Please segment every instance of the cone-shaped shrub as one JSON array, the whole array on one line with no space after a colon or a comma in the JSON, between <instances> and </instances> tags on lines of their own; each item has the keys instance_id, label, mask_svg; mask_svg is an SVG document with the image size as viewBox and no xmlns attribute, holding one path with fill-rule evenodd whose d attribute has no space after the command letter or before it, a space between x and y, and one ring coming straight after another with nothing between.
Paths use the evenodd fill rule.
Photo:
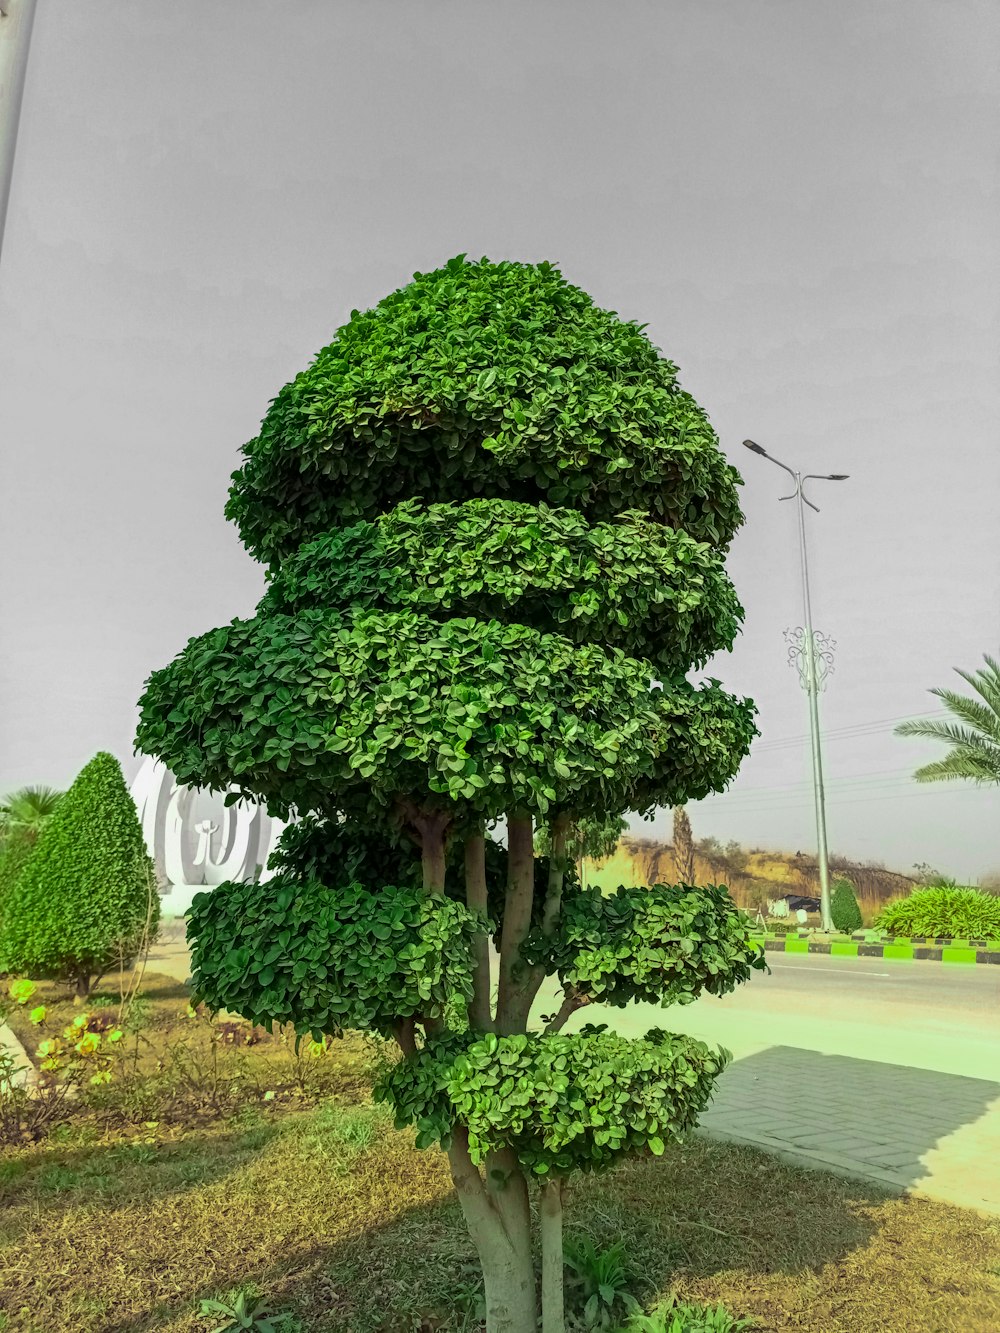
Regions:
<instances>
[{"instance_id":1,"label":"cone-shaped shrub","mask_svg":"<svg viewBox=\"0 0 1000 1333\"><path fill-rule=\"evenodd\" d=\"M135 805L127 789L119 762L109 753L99 753L80 773L38 837L37 845L14 886L0 925L0 956L9 970L36 979L70 980L82 996L110 968L133 959L148 925L152 934L159 919L159 904L154 867L148 855Z\"/></svg>"},{"instance_id":2,"label":"cone-shaped shrub","mask_svg":"<svg viewBox=\"0 0 1000 1333\"><path fill-rule=\"evenodd\" d=\"M0 941L2 941L4 915L7 903L12 896L17 883L34 849L35 839L21 831L8 833L0 847ZM10 970L4 962L2 947L0 945L0 972L6 972Z\"/></svg>"},{"instance_id":3,"label":"cone-shaped shrub","mask_svg":"<svg viewBox=\"0 0 1000 1333\"><path fill-rule=\"evenodd\" d=\"M863 922L861 913L851 881L840 877L834 884L831 900L831 915L835 930L848 933L861 929Z\"/></svg>"}]
</instances>

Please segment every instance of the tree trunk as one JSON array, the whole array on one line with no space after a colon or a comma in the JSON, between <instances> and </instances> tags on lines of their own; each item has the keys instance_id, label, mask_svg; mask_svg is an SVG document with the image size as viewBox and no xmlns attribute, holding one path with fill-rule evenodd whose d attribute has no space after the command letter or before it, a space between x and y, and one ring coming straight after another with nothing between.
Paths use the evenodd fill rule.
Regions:
<instances>
[{"instance_id":1,"label":"tree trunk","mask_svg":"<svg viewBox=\"0 0 1000 1333\"><path fill-rule=\"evenodd\" d=\"M443 895L445 890L446 865L445 854L445 836L450 820L445 812L432 810L415 810L410 815L410 821L420 836L423 879L423 886L426 893Z\"/></svg>"},{"instance_id":2,"label":"tree trunk","mask_svg":"<svg viewBox=\"0 0 1000 1333\"><path fill-rule=\"evenodd\" d=\"M689 819L683 805L673 808L673 852L676 872L680 883L693 886L695 873L693 836Z\"/></svg>"},{"instance_id":3,"label":"tree trunk","mask_svg":"<svg viewBox=\"0 0 1000 1333\"><path fill-rule=\"evenodd\" d=\"M469 1008L469 1022L473 1028L482 1031L490 1031L493 1027L491 1008L491 975L488 937L485 931L477 934L475 939L474 974L473 978L474 986L473 998ZM465 843L465 864L466 902L468 907L487 914L488 906L485 860L485 836L481 831L468 837Z\"/></svg>"},{"instance_id":4,"label":"tree trunk","mask_svg":"<svg viewBox=\"0 0 1000 1333\"><path fill-rule=\"evenodd\" d=\"M540 1221L542 1252L542 1333L565 1333L564 1299L564 1271L562 1217L562 1180L557 1177L542 1181L540 1192Z\"/></svg>"},{"instance_id":5,"label":"tree trunk","mask_svg":"<svg viewBox=\"0 0 1000 1333\"><path fill-rule=\"evenodd\" d=\"M520 957L520 946L530 929L534 890L533 820L529 811L517 810L509 813L507 819L508 877L501 944L500 975L496 1022L496 1031L502 1035L525 1031L526 1017L522 1013L523 992L528 982L527 968Z\"/></svg>"},{"instance_id":6,"label":"tree trunk","mask_svg":"<svg viewBox=\"0 0 1000 1333\"><path fill-rule=\"evenodd\" d=\"M515 1166L515 1172L502 1189L496 1184L489 1188L469 1156L467 1128L457 1125L448 1154L452 1178L471 1235L476 1247L483 1275L487 1310L487 1333L537 1333L538 1311L534 1271L531 1254L530 1215L527 1205L527 1187L510 1149L495 1155L497 1169L508 1156Z\"/></svg>"}]
</instances>

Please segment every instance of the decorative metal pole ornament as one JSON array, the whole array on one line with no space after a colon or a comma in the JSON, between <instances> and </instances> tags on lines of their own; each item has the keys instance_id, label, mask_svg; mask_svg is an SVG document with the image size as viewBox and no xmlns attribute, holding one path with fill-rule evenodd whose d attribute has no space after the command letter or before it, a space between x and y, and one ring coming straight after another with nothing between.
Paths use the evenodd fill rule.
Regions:
<instances>
[{"instance_id":1,"label":"decorative metal pole ornament","mask_svg":"<svg viewBox=\"0 0 1000 1333\"><path fill-rule=\"evenodd\" d=\"M833 657L836 646L835 640L817 631L812 631L812 653L809 652L807 633L801 626L783 631L788 646L788 663L797 668L802 686L808 691L811 687L811 682L815 680L817 690L824 691L827 678L833 670Z\"/></svg>"}]
</instances>

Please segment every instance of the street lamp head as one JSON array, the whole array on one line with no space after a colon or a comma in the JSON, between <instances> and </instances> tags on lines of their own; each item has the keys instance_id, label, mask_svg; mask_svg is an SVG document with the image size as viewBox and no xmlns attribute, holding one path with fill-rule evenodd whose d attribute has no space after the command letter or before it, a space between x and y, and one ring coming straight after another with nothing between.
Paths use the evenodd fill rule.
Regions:
<instances>
[{"instance_id":1,"label":"street lamp head","mask_svg":"<svg viewBox=\"0 0 1000 1333\"><path fill-rule=\"evenodd\" d=\"M848 474L828 474L825 479L834 480L844 480L849 479Z\"/></svg>"},{"instance_id":2,"label":"street lamp head","mask_svg":"<svg viewBox=\"0 0 1000 1333\"><path fill-rule=\"evenodd\" d=\"M763 447L751 440L747 439L743 441L744 446L756 453L766 456L766 452Z\"/></svg>"}]
</instances>

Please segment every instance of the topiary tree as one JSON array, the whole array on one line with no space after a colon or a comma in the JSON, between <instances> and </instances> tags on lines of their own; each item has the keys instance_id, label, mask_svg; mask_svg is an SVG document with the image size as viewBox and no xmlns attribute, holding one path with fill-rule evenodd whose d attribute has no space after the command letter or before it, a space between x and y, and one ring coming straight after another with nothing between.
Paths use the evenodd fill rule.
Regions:
<instances>
[{"instance_id":1,"label":"topiary tree","mask_svg":"<svg viewBox=\"0 0 1000 1333\"><path fill-rule=\"evenodd\" d=\"M726 1054L657 1029L632 1042L592 1026L564 1033L570 1015L591 1001L682 1000L730 990L765 962L726 891L661 885L609 899L582 891L572 871L572 830L719 792L730 782L756 733L753 703L728 696L714 678L695 688L685 675L733 643L743 613L722 562L739 522L738 476L722 455L709 422L640 327L599 308L548 264L468 263L463 255L351 318L309 367L277 395L233 482L227 509L248 549L268 565L268 587L255 615L193 639L169 666L152 674L143 695L136 747L163 760L180 781L262 801L274 815L306 817L286 832L269 882L223 885L195 899L189 920L195 986L208 1004L322 1035L362 1026L395 1037L402 1058L376 1089L425 1148L440 1143L483 1267L489 1333L528 1333L537 1320L528 1181L540 1181L544 1328L562 1329L561 1183L573 1172L605 1168L628 1154L655 1152L696 1121ZM561 1008L540 1031L528 1022L541 984L553 973L564 986ZM506 821L506 851L487 835L497 820ZM535 826L544 827L547 861L534 856ZM500 949L494 1004L489 937Z\"/></svg>"},{"instance_id":2,"label":"topiary tree","mask_svg":"<svg viewBox=\"0 0 1000 1333\"><path fill-rule=\"evenodd\" d=\"M831 915L834 929L846 934L861 929L863 921L852 882L846 878L838 878L834 884L831 899Z\"/></svg>"},{"instance_id":3,"label":"topiary tree","mask_svg":"<svg viewBox=\"0 0 1000 1333\"><path fill-rule=\"evenodd\" d=\"M0 956L9 970L36 979L70 980L82 997L109 968L131 961L144 939L153 936L160 915L154 868L146 849L137 813L117 759L103 751L86 765L40 831L35 847L14 885L0 924Z\"/></svg>"}]
</instances>

